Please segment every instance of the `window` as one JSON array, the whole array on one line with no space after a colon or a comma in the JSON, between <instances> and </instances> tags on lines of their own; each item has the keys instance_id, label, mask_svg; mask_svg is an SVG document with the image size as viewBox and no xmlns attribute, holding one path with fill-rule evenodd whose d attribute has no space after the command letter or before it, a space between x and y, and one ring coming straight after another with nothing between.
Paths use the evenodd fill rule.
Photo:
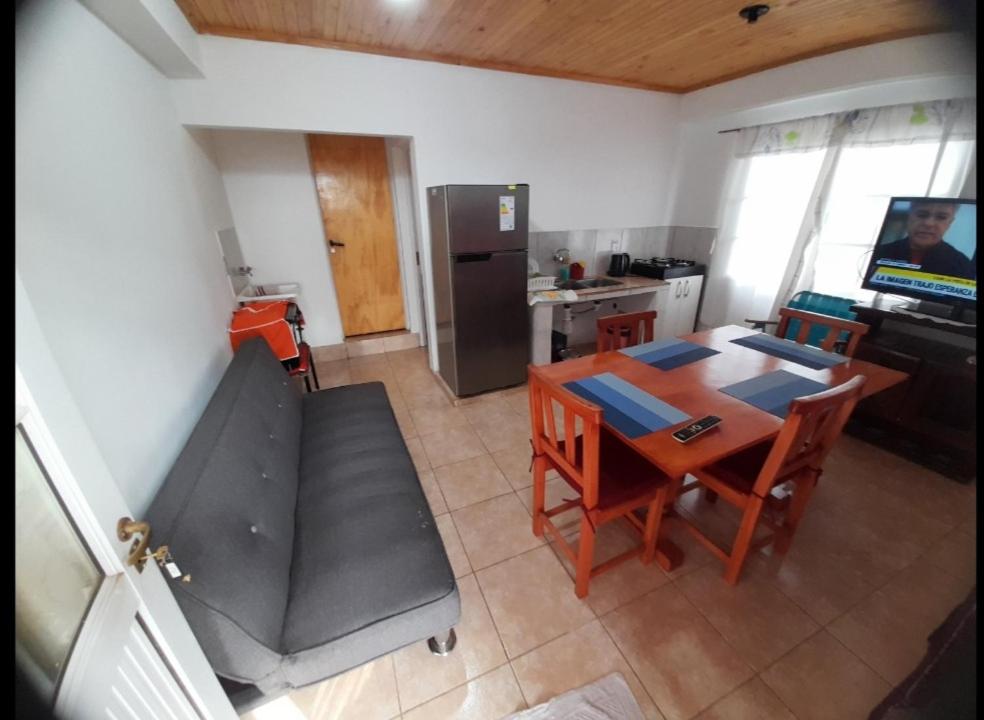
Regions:
<instances>
[{"instance_id":1,"label":"window","mask_svg":"<svg viewBox=\"0 0 984 720\"><path fill-rule=\"evenodd\" d=\"M861 281L891 196L958 195L974 145L972 141L949 142L942 155L934 177L934 167L940 154L940 143L924 142L905 145L858 146L842 148L833 169L829 188L822 203L823 212L818 229L812 278L805 277L801 287L820 293L866 301L872 298L875 292L861 289ZM928 187L932 177L932 188Z\"/></svg>"}]
</instances>

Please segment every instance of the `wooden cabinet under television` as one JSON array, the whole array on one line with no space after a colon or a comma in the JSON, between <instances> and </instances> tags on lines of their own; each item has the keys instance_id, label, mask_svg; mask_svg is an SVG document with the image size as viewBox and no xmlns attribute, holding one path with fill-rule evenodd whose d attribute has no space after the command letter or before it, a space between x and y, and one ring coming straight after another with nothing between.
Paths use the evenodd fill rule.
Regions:
<instances>
[{"instance_id":1,"label":"wooden cabinet under television","mask_svg":"<svg viewBox=\"0 0 984 720\"><path fill-rule=\"evenodd\" d=\"M892 436L922 444L931 453L945 452L953 458L963 471L972 474L976 472L976 331L974 327L949 325L893 312L882 306L866 303L853 306L859 321L870 325L871 329L858 345L855 357L908 373L911 377L905 382L858 403L854 416L856 422L875 424L890 430Z\"/></svg>"}]
</instances>

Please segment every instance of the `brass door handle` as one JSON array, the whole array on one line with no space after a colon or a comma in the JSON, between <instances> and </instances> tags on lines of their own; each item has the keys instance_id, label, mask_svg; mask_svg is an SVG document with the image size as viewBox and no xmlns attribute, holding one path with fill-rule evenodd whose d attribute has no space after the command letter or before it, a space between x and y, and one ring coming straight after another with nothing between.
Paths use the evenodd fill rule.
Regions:
<instances>
[{"instance_id":1,"label":"brass door handle","mask_svg":"<svg viewBox=\"0 0 984 720\"><path fill-rule=\"evenodd\" d=\"M143 521L135 521L128 517L119 518L117 526L117 537L124 542L129 541L136 534L141 534L139 540L135 540L127 559L128 565L137 567L138 571L142 571L146 557L146 553L150 540L150 525Z\"/></svg>"}]
</instances>

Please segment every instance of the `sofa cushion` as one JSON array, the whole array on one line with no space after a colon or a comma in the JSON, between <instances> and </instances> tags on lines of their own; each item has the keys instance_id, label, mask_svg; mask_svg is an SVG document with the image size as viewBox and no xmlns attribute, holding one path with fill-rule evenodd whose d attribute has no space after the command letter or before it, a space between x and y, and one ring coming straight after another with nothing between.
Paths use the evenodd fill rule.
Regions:
<instances>
[{"instance_id":1,"label":"sofa cushion","mask_svg":"<svg viewBox=\"0 0 984 720\"><path fill-rule=\"evenodd\" d=\"M167 543L181 571L191 575L191 582L171 582L171 587L216 673L269 687L279 673L282 628L289 594L289 574L294 540L302 409L300 393L261 337L242 344L228 367L204 413L148 511L154 544Z\"/></svg>"},{"instance_id":2,"label":"sofa cushion","mask_svg":"<svg viewBox=\"0 0 984 720\"><path fill-rule=\"evenodd\" d=\"M303 685L347 669L396 648L454 626L460 613L456 583L440 536L382 383L377 382L333 388L304 396L300 467L290 594L283 632L284 672L292 685Z\"/></svg>"}]
</instances>

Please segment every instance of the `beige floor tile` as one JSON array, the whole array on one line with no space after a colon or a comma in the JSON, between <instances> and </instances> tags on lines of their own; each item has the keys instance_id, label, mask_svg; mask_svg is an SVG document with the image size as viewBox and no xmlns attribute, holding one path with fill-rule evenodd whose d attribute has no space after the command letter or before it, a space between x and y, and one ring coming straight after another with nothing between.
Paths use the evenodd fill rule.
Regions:
<instances>
[{"instance_id":1,"label":"beige floor tile","mask_svg":"<svg viewBox=\"0 0 984 720\"><path fill-rule=\"evenodd\" d=\"M392 385L393 389L398 389L396 377L391 367L382 355L365 357L364 358L349 362L349 372L353 383L382 382Z\"/></svg>"},{"instance_id":2,"label":"beige floor tile","mask_svg":"<svg viewBox=\"0 0 984 720\"><path fill-rule=\"evenodd\" d=\"M973 580L976 576L976 533L969 533L959 527L931 547L925 556L925 560L933 565L949 572L955 576Z\"/></svg>"},{"instance_id":3,"label":"beige floor tile","mask_svg":"<svg viewBox=\"0 0 984 720\"><path fill-rule=\"evenodd\" d=\"M532 483L531 459L532 455L532 449L529 441L524 441L491 454L494 460L513 488L519 490L529 487Z\"/></svg>"},{"instance_id":4,"label":"beige floor tile","mask_svg":"<svg viewBox=\"0 0 984 720\"><path fill-rule=\"evenodd\" d=\"M633 557L591 579L588 595L585 599L596 615L600 616L670 581L667 575L654 563L643 565L640 557ZM634 531L618 521L604 524L597 530L592 564L594 568L623 553L640 547L642 538ZM577 573L574 565L555 541L549 544L573 582ZM580 526L569 526L563 537L575 551L579 552Z\"/></svg>"},{"instance_id":5,"label":"beige floor tile","mask_svg":"<svg viewBox=\"0 0 984 720\"><path fill-rule=\"evenodd\" d=\"M422 443L419 437L404 439L415 467L418 473L432 469L428 459Z\"/></svg>"},{"instance_id":6,"label":"beige floor tile","mask_svg":"<svg viewBox=\"0 0 984 720\"><path fill-rule=\"evenodd\" d=\"M282 714L278 713L273 703L255 711L251 714L255 720L270 720L277 717L297 717L297 712L308 720L389 720L400 715L392 656L385 656L379 659L318 684L292 691L286 698L281 698ZM287 701L294 706L289 707Z\"/></svg>"},{"instance_id":7,"label":"beige floor tile","mask_svg":"<svg viewBox=\"0 0 984 720\"><path fill-rule=\"evenodd\" d=\"M432 470L426 470L417 472L419 478L429 505L434 516L439 516L448 512L448 507L439 485Z\"/></svg>"},{"instance_id":8,"label":"beige floor tile","mask_svg":"<svg viewBox=\"0 0 984 720\"><path fill-rule=\"evenodd\" d=\"M404 720L498 720L505 716L526 708L526 704L509 665L504 665L497 669L409 711L403 715Z\"/></svg>"},{"instance_id":9,"label":"beige floor tile","mask_svg":"<svg viewBox=\"0 0 984 720\"><path fill-rule=\"evenodd\" d=\"M805 613L771 584L768 579L747 569L736 586L729 585L722 577L719 568L705 567L687 575L677 581L676 585L735 649L745 661L759 672L818 630L819 626Z\"/></svg>"},{"instance_id":10,"label":"beige floor tile","mask_svg":"<svg viewBox=\"0 0 984 720\"><path fill-rule=\"evenodd\" d=\"M418 405L409 411L416 427L421 435L468 426L467 420L459 409L447 404L442 403L431 405Z\"/></svg>"},{"instance_id":11,"label":"beige floor tile","mask_svg":"<svg viewBox=\"0 0 984 720\"><path fill-rule=\"evenodd\" d=\"M490 455L486 454L456 463L439 467L435 472L449 509L454 510L491 498L508 493L512 493L512 488Z\"/></svg>"},{"instance_id":12,"label":"beige floor tile","mask_svg":"<svg viewBox=\"0 0 984 720\"><path fill-rule=\"evenodd\" d=\"M588 605L575 596L573 584L549 548L544 547L536 549L480 571L476 575L508 656L515 658L542 644L591 621L595 617Z\"/></svg>"},{"instance_id":13,"label":"beige floor tile","mask_svg":"<svg viewBox=\"0 0 984 720\"><path fill-rule=\"evenodd\" d=\"M568 500L576 499L578 495L565 480L558 476L548 480L545 484L545 508L549 509L557 506ZM564 534L578 527L581 519L581 511L577 508L573 508L550 518L554 525ZM532 518L533 494L533 489L532 485L516 492L518 496Z\"/></svg>"},{"instance_id":14,"label":"beige floor tile","mask_svg":"<svg viewBox=\"0 0 984 720\"><path fill-rule=\"evenodd\" d=\"M476 422L471 422L472 426L489 452L494 453L514 446L529 441L530 433L528 424L524 423L521 417L514 412L509 416L496 415Z\"/></svg>"},{"instance_id":15,"label":"beige floor tile","mask_svg":"<svg viewBox=\"0 0 984 720\"><path fill-rule=\"evenodd\" d=\"M907 550L900 555L897 548L893 547L871 531L845 516L816 508L810 508L792 543L791 549L785 557L777 556L771 548L755 555L747 564L769 575L776 587L803 609L819 624L825 625L885 583L907 563L903 558L909 554Z\"/></svg>"},{"instance_id":16,"label":"beige floor tile","mask_svg":"<svg viewBox=\"0 0 984 720\"><path fill-rule=\"evenodd\" d=\"M870 712L889 692L892 687L827 632L821 630L761 674L762 680L772 689L799 720L864 720Z\"/></svg>"},{"instance_id":17,"label":"beige floor tile","mask_svg":"<svg viewBox=\"0 0 984 720\"><path fill-rule=\"evenodd\" d=\"M614 644L599 621L595 620L512 661L512 666L526 700L531 707L549 700L562 693L597 680L613 672L619 672L624 677L646 718L659 720L663 717L624 658Z\"/></svg>"},{"instance_id":18,"label":"beige floor tile","mask_svg":"<svg viewBox=\"0 0 984 720\"><path fill-rule=\"evenodd\" d=\"M435 518L437 526L454 573L456 578L460 578L472 572L472 568L461 542L459 535L450 514L444 514Z\"/></svg>"},{"instance_id":19,"label":"beige floor tile","mask_svg":"<svg viewBox=\"0 0 984 720\"><path fill-rule=\"evenodd\" d=\"M425 642L419 642L398 651L393 656L401 707L404 712L490 671L506 662L506 657L494 625L474 576L469 575L458 580L461 603L461 620L455 628L458 643L450 654L442 657L431 653Z\"/></svg>"},{"instance_id":20,"label":"beige floor tile","mask_svg":"<svg viewBox=\"0 0 984 720\"><path fill-rule=\"evenodd\" d=\"M680 566L667 573L668 577L675 580L700 568L710 565L715 565L723 570L723 565L705 548L698 542L694 536L678 523L674 524L667 523L660 530L660 537L668 540L683 553L683 560Z\"/></svg>"},{"instance_id":21,"label":"beige floor tile","mask_svg":"<svg viewBox=\"0 0 984 720\"><path fill-rule=\"evenodd\" d=\"M315 369L318 375L319 385L321 389L326 389L351 384L352 381L349 370L349 365L347 360L338 360L326 362L316 362Z\"/></svg>"},{"instance_id":22,"label":"beige floor tile","mask_svg":"<svg viewBox=\"0 0 984 720\"><path fill-rule=\"evenodd\" d=\"M754 675L751 669L676 587L670 583L602 617L603 623L657 705L669 720L684 720L705 709Z\"/></svg>"},{"instance_id":23,"label":"beige floor tile","mask_svg":"<svg viewBox=\"0 0 984 720\"><path fill-rule=\"evenodd\" d=\"M430 463L435 468L486 454L486 449L475 433L471 428L465 426L421 435L420 439L423 445Z\"/></svg>"},{"instance_id":24,"label":"beige floor tile","mask_svg":"<svg viewBox=\"0 0 984 720\"><path fill-rule=\"evenodd\" d=\"M347 360L347 351L344 343L327 346L312 346L311 351L313 359L319 364L323 362L342 361Z\"/></svg>"},{"instance_id":25,"label":"beige floor tile","mask_svg":"<svg viewBox=\"0 0 984 720\"><path fill-rule=\"evenodd\" d=\"M419 346L419 336L415 333L409 332L383 338L384 349L387 354L393 352L418 348Z\"/></svg>"},{"instance_id":26,"label":"beige floor tile","mask_svg":"<svg viewBox=\"0 0 984 720\"><path fill-rule=\"evenodd\" d=\"M522 553L544 543L542 539L532 535L532 521L515 494L510 493L451 512L469 560L475 570L480 569Z\"/></svg>"},{"instance_id":27,"label":"beige floor tile","mask_svg":"<svg viewBox=\"0 0 984 720\"><path fill-rule=\"evenodd\" d=\"M755 677L698 715L694 720L797 720L791 712L773 692L759 678Z\"/></svg>"},{"instance_id":28,"label":"beige floor tile","mask_svg":"<svg viewBox=\"0 0 984 720\"><path fill-rule=\"evenodd\" d=\"M399 426L402 436L406 439L418 437L418 433L416 427L413 422L409 410L405 407L399 407L394 405L393 410Z\"/></svg>"},{"instance_id":29,"label":"beige floor tile","mask_svg":"<svg viewBox=\"0 0 984 720\"><path fill-rule=\"evenodd\" d=\"M505 396L501 395L494 396L484 396L465 402L460 406L468 421L474 424L488 421L492 419L505 419L511 422L517 422L519 418L518 414L511 407Z\"/></svg>"},{"instance_id":30,"label":"beige floor tile","mask_svg":"<svg viewBox=\"0 0 984 720\"><path fill-rule=\"evenodd\" d=\"M600 616L620 607L649 592L670 582L669 577L654 563L644 566L639 558L633 558L591 579L587 601L594 612Z\"/></svg>"},{"instance_id":31,"label":"beige floor tile","mask_svg":"<svg viewBox=\"0 0 984 720\"><path fill-rule=\"evenodd\" d=\"M954 608L965 599L974 582L973 578L959 579L936 567L919 562L904 571L887 585L864 600L830 625L827 629L849 649L892 684L900 683L920 662L928 647L928 637L945 619Z\"/></svg>"},{"instance_id":32,"label":"beige floor tile","mask_svg":"<svg viewBox=\"0 0 984 720\"><path fill-rule=\"evenodd\" d=\"M387 361L392 365L414 365L426 367L428 362L427 347L418 347L412 349L389 351L386 352Z\"/></svg>"},{"instance_id":33,"label":"beige floor tile","mask_svg":"<svg viewBox=\"0 0 984 720\"><path fill-rule=\"evenodd\" d=\"M346 348L349 359L353 359L381 355L385 352L384 338L371 338L361 339L353 338L346 341Z\"/></svg>"}]
</instances>

